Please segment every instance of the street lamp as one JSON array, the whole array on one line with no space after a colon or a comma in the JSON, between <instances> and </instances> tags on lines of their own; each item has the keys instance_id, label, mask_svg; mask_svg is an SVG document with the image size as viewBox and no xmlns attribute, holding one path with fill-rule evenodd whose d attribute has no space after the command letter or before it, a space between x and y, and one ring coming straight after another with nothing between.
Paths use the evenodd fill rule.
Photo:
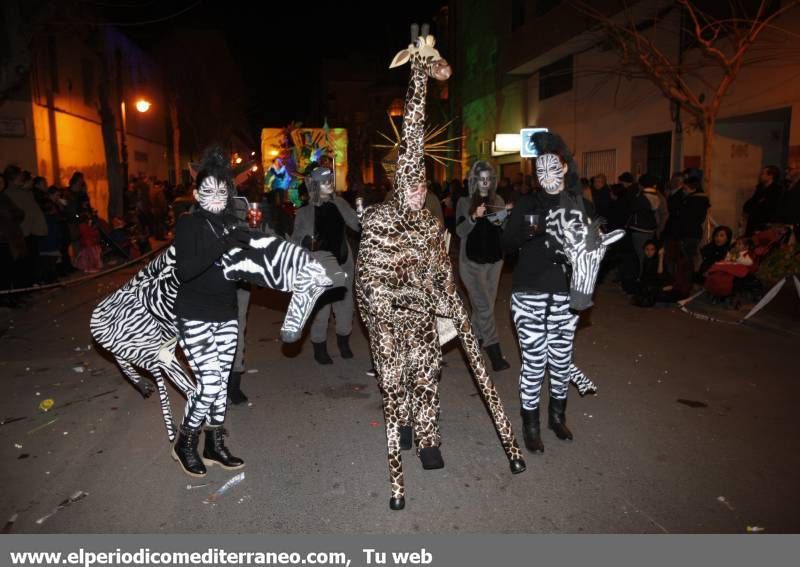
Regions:
<instances>
[{"instance_id":1,"label":"street lamp","mask_svg":"<svg viewBox=\"0 0 800 567\"><path fill-rule=\"evenodd\" d=\"M151 108L152 104L151 102L143 98L139 98L135 103L135 109L141 113L145 113Z\"/></svg>"},{"instance_id":2,"label":"street lamp","mask_svg":"<svg viewBox=\"0 0 800 567\"><path fill-rule=\"evenodd\" d=\"M124 97L120 104L121 110L121 149L122 159L123 181L123 187L127 189L128 183L129 164L128 161L128 151L126 138L127 126L127 120L126 105ZM138 98L134 104L135 109L141 113L147 112L152 106L151 102L143 98Z\"/></svg>"}]
</instances>

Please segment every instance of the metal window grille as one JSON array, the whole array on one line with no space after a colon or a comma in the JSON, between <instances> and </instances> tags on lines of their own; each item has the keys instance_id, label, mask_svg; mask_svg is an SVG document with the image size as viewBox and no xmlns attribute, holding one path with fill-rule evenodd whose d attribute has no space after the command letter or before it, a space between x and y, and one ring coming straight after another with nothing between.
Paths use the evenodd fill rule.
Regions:
<instances>
[{"instance_id":1,"label":"metal window grille","mask_svg":"<svg viewBox=\"0 0 800 567\"><path fill-rule=\"evenodd\" d=\"M583 152L582 156L581 169L583 177L590 178L599 174L605 174L610 183L616 179L616 149L602 150L597 151Z\"/></svg>"}]
</instances>

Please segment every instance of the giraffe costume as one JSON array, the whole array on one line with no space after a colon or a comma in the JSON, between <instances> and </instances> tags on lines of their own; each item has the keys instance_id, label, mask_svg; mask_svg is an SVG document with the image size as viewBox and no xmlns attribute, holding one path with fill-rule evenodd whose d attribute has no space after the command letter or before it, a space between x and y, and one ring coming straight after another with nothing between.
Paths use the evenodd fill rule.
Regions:
<instances>
[{"instance_id":1,"label":"giraffe costume","mask_svg":"<svg viewBox=\"0 0 800 567\"><path fill-rule=\"evenodd\" d=\"M394 195L390 200L367 209L362 217L362 234L356 270L355 290L359 309L367 327L383 402L391 486L390 509L399 510L405 506L405 491L400 450L411 448L411 433L416 437L419 455L424 468L441 468L443 464L440 451L438 376L441 364L441 343L458 334L477 384L494 422L513 473L525 471L525 463L500 399L488 374L466 310L457 292L443 231L432 214L423 208L426 193L423 148L425 121L425 102L428 76L444 81L450 76L450 67L434 48L435 41L424 25L421 36L415 24L412 28L412 43L396 55L390 68L411 62L411 77L406 97ZM446 327L455 332L445 338L440 330Z\"/></svg>"}]
</instances>

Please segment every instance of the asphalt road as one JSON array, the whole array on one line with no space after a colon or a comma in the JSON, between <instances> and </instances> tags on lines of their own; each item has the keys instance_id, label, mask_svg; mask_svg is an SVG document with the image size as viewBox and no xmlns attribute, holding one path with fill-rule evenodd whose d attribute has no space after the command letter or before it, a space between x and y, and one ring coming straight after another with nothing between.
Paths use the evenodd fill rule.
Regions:
<instances>
[{"instance_id":1,"label":"asphalt road","mask_svg":"<svg viewBox=\"0 0 800 567\"><path fill-rule=\"evenodd\" d=\"M754 527L769 533L800 531L800 427L795 409L800 393L796 336L692 319L676 310L632 308L612 286L601 288L590 326L578 332L576 361L600 385L598 395L581 398L571 389L567 415L576 440L562 443L546 430L544 455L527 455L528 471L514 477L458 349L448 348L441 385L444 470L425 472L412 452L405 452L407 508L397 513L388 509L389 488L380 397L374 379L363 373L369 365L363 329L357 325L353 337L354 360L342 360L331 343L334 365L323 367L313 362L307 338L299 348L282 346L277 339L286 297L263 291L254 294L247 339L247 374L242 383L252 405L228 410L229 447L246 461L245 479L210 503L203 502L235 474L215 467L204 480L186 477L172 459L156 398L142 399L110 362L93 348L87 326L93 304L130 276L128 270L71 288L42 292L26 310L0 310L0 379L5 395L0 398L0 526L16 514L16 522L4 528L13 533L565 533L740 533ZM519 433L518 356L508 311L509 275L504 275L497 307L503 348L513 368L493 376L512 422ZM78 490L88 494L37 523ZM172 389L174 413L181 416L184 400ZM54 407L45 414L37 408L42 400L54 399Z\"/></svg>"}]
</instances>

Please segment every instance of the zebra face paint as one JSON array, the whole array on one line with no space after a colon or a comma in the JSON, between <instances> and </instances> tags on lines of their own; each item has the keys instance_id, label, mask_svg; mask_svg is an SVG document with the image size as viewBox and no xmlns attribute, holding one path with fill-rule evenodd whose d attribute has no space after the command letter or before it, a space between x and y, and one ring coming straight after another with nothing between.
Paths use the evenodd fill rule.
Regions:
<instances>
[{"instance_id":1,"label":"zebra face paint","mask_svg":"<svg viewBox=\"0 0 800 567\"><path fill-rule=\"evenodd\" d=\"M221 181L212 176L208 176L203 179L199 188L194 191L194 196L201 208L213 214L218 214L222 212L227 205L228 199L228 188L225 181Z\"/></svg>"},{"instance_id":2,"label":"zebra face paint","mask_svg":"<svg viewBox=\"0 0 800 567\"><path fill-rule=\"evenodd\" d=\"M541 155L536 158L536 172L539 183L546 193L553 195L560 193L564 188L564 178L567 172L567 165L563 163L558 155L550 153Z\"/></svg>"}]
</instances>

